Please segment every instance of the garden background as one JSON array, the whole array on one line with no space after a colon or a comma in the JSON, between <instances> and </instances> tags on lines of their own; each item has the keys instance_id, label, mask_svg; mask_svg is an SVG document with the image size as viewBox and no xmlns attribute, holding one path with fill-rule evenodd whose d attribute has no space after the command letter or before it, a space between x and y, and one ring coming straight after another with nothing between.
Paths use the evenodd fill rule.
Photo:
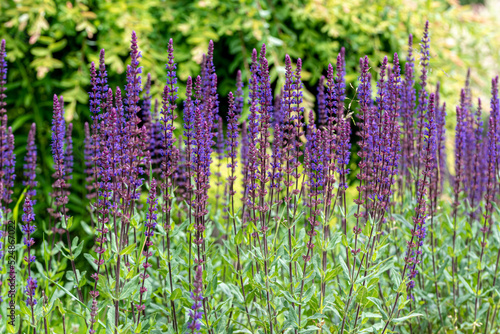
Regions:
<instances>
[{"instance_id":1,"label":"garden background","mask_svg":"<svg viewBox=\"0 0 500 334\"><path fill-rule=\"evenodd\" d=\"M85 253L91 249L93 236L87 224L80 224L89 216L84 181L84 122L89 120L90 62L98 62L100 50L105 48L109 87L114 88L124 82L126 65L130 63L129 47L131 32L136 31L142 56L143 75L151 74L153 99L161 100L161 93L166 77L167 45L171 37L175 48L175 58L178 68L180 106L184 97L186 81L189 75L196 76L210 40L215 41L214 63L217 72L220 116L225 120L228 107L227 94L236 87L236 73L241 68L244 82L248 83L252 50L266 44L272 89L283 86L285 79L285 54L303 61L302 73L305 110L315 109L318 80L325 74L329 63L334 63L341 47L345 47L346 61L347 105L351 111L357 108L356 88L359 70L357 59L365 55L372 59L371 68L377 73L380 66L377 62L398 52L401 59L405 59L409 34L414 34L416 54L424 23L429 20L431 36L429 85L433 88L441 81L441 99L447 102L447 141L449 168L453 170L455 113L467 72L470 67L472 96L489 99L491 77L500 73L500 1L408 0L373 1L369 0L332 0L290 1L264 0L256 1L234 0L169 1L151 0L107 1L1 0L0 5L0 39L6 39L8 70L6 99L8 116L16 141L16 175L22 175L28 132L32 123L36 122L38 151L37 174L39 200L35 207L40 230L46 231L46 203L51 201L53 161L50 147L53 110L53 94L64 96L66 121L74 124L73 134L75 163L68 208L74 222L71 233L85 241ZM356 145L357 131L352 131L353 144L351 169L357 170ZM13 207L21 195L22 187L14 187ZM90 266L84 261L78 261L77 268L83 271ZM176 127L180 136L182 129L180 116ZM356 172L352 172L350 183L356 183ZM249 111L244 110L242 119ZM356 192L353 186L348 191Z\"/></svg>"},{"instance_id":2,"label":"garden background","mask_svg":"<svg viewBox=\"0 0 500 334\"><path fill-rule=\"evenodd\" d=\"M237 69L243 69L243 82L248 82L249 65L252 49L267 45L272 88L283 86L285 53L303 60L304 101L306 110L314 106L318 80L326 71L329 62L334 62L341 47L345 46L347 58L347 97L353 99L359 65L356 60L365 55L376 61L398 52L404 60L408 34L420 36L424 21L429 20L431 27L430 85L434 86L439 79L443 82L441 93L448 106L447 128L454 129L455 107L459 101L459 92L464 83L467 69L471 68L471 88L474 96L489 97L491 75L499 74L500 58L500 17L500 1L416 0L393 0L383 1L361 0L312 0L308 1L246 0L212 0L190 1L178 0L78 1L48 0L2 0L0 6L0 36L6 40L8 66L7 95L8 116L16 139L16 174L21 175L27 135L32 121L38 124L37 139L39 151L37 180L42 194L48 197L52 187L51 174L50 127L53 94L64 95L66 121L74 121L75 172L69 206L78 223L80 214L85 214L83 176L83 123L91 119L88 104L90 85L90 63L98 60L100 49L105 49L110 87L115 87L124 81L126 64L130 62L129 43L131 33L134 29L139 37L142 59L143 73L151 73L153 99L159 99L164 82L168 40L173 37L179 80L179 97L183 101L187 76L199 73L201 61L211 39L215 42L214 61L218 78L218 90L223 120L227 109L227 93L235 87ZM21 190L18 186L13 198L17 198ZM447 138L450 150L454 138ZM378 63L371 66L378 71Z\"/></svg>"}]
</instances>

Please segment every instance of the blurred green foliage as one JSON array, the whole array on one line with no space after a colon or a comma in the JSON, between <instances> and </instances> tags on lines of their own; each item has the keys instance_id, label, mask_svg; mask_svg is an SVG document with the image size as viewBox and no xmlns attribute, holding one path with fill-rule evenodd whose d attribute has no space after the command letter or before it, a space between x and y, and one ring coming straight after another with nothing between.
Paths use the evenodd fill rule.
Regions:
<instances>
[{"instance_id":1,"label":"blurred green foliage","mask_svg":"<svg viewBox=\"0 0 500 334\"><path fill-rule=\"evenodd\" d=\"M399 52L401 60L406 56L408 33L414 34L417 51L425 20L429 20L431 28L431 84L441 81L444 98L449 101L449 115L453 112L468 67L472 68L472 86L479 95L487 95L490 78L498 73L500 41L500 25L491 8L462 6L457 0L388 0L384 1L362 0L286 0L197 0L119 0L2 0L0 6L0 38L6 38L9 65L7 98L9 121L16 134L19 176L29 123L37 122L40 171L38 179L43 189L40 193L48 194L51 186L50 126L53 94L64 95L67 121L75 120L75 170L81 175L83 155L83 121L89 119L88 107L89 63L98 60L99 50L105 48L110 87L124 84L129 42L132 29L138 33L144 71L152 75L154 97L158 97L165 79L166 48L169 38L173 38L181 86L179 91L182 99L185 79L199 74L199 64L211 38L215 43L215 61L223 112L226 93L234 89L237 68L247 74L252 49L267 45L273 87L280 87L284 80L284 57L287 52L294 59L301 57L303 61L305 88L304 98L308 108L313 108L316 82L325 71L329 62L334 63L341 46L346 47L348 84L356 85L358 58L368 54L375 70L385 54L391 59L394 52ZM83 180L73 180L72 202L76 211L82 212L84 195ZM352 89L349 98L355 97Z\"/></svg>"}]
</instances>

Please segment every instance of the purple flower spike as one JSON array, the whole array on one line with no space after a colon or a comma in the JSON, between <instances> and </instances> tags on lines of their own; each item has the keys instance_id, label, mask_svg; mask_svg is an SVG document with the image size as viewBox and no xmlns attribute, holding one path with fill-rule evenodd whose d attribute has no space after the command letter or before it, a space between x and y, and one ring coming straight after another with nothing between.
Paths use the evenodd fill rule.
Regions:
<instances>
[{"instance_id":1,"label":"purple flower spike","mask_svg":"<svg viewBox=\"0 0 500 334\"><path fill-rule=\"evenodd\" d=\"M215 67L213 62L214 50L214 43L210 39L207 53L202 64L202 98L201 98L203 109L207 116L208 124L212 129L211 131L216 131L216 125L215 121L218 114L219 104L217 90L217 76L215 72Z\"/></svg>"},{"instance_id":2,"label":"purple flower spike","mask_svg":"<svg viewBox=\"0 0 500 334\"><path fill-rule=\"evenodd\" d=\"M143 120L144 120L148 123L148 127L150 127L152 122L151 105L151 92L150 94L151 86L151 74L149 73L148 72L146 82L144 86L143 95L142 108L142 114Z\"/></svg>"},{"instance_id":3,"label":"purple flower spike","mask_svg":"<svg viewBox=\"0 0 500 334\"><path fill-rule=\"evenodd\" d=\"M335 82L334 91L333 93L336 98L334 102L337 122L336 131L337 136L336 140L337 154L337 171L339 174L340 179L339 188L343 189L347 189L347 176L349 173L350 149L351 145L350 142L351 128L349 119L344 116L345 84L344 62L346 61L340 52L337 58L337 72Z\"/></svg>"},{"instance_id":4,"label":"purple flower spike","mask_svg":"<svg viewBox=\"0 0 500 334\"><path fill-rule=\"evenodd\" d=\"M14 170L15 165L14 142L14 137L11 128L7 128L7 120L8 122L5 98L6 85L7 81L7 66L5 46L5 40L0 41L0 146L0 207L3 213L11 212L8 206L11 201L12 189L15 177Z\"/></svg>"},{"instance_id":5,"label":"purple flower spike","mask_svg":"<svg viewBox=\"0 0 500 334\"><path fill-rule=\"evenodd\" d=\"M246 122L243 122L242 126L241 135L241 149L240 156L242 167L242 173L245 180L246 171L246 167L248 162L248 140L247 127Z\"/></svg>"},{"instance_id":6,"label":"purple flower spike","mask_svg":"<svg viewBox=\"0 0 500 334\"><path fill-rule=\"evenodd\" d=\"M90 199L95 197L95 192L93 191L94 187L94 173L93 166L94 148L92 138L90 132L90 128L88 122L85 122L84 127L84 132L85 136L84 141L84 161L85 167L84 171L86 175L85 182L86 180L86 185L87 193L86 198Z\"/></svg>"},{"instance_id":7,"label":"purple flower spike","mask_svg":"<svg viewBox=\"0 0 500 334\"><path fill-rule=\"evenodd\" d=\"M16 156L14 153L14 136L12 132L12 128L8 127L6 135L6 147L4 148L3 165L3 177L2 181L3 191L3 203L5 203L6 208L3 208L4 212L10 212L11 210L7 205L12 202L12 197L13 191L14 181L16 177L15 172L15 164Z\"/></svg>"},{"instance_id":8,"label":"purple flower spike","mask_svg":"<svg viewBox=\"0 0 500 334\"><path fill-rule=\"evenodd\" d=\"M217 134L217 159L222 160L224 156L225 146L225 142L224 138L223 127L222 119L219 115L217 125L218 125Z\"/></svg>"},{"instance_id":9,"label":"purple flower spike","mask_svg":"<svg viewBox=\"0 0 500 334\"><path fill-rule=\"evenodd\" d=\"M103 112L106 108L110 108L110 106L106 103L105 99L107 91L108 93L107 74L105 62L105 50L101 49L100 53L99 64L99 74L97 79L96 77L96 83L100 86L99 89L101 100L101 105Z\"/></svg>"},{"instance_id":10,"label":"purple flower spike","mask_svg":"<svg viewBox=\"0 0 500 334\"><path fill-rule=\"evenodd\" d=\"M6 123L6 112L5 105L6 107L6 102L4 101L6 97L5 91L7 90L5 86L7 82L7 65L6 56L7 56L5 48L5 40L2 40L0 44L0 115L2 124Z\"/></svg>"},{"instance_id":11,"label":"purple flower spike","mask_svg":"<svg viewBox=\"0 0 500 334\"><path fill-rule=\"evenodd\" d=\"M32 307L37 304L37 300L34 298L36 290L37 286L38 287L36 278L29 276L27 280L27 284L25 289L24 292L27 296L26 302L26 306L30 307L31 306Z\"/></svg>"},{"instance_id":12,"label":"purple flower spike","mask_svg":"<svg viewBox=\"0 0 500 334\"><path fill-rule=\"evenodd\" d=\"M414 86L414 68L413 45L413 37L410 33L408 44L408 54L405 66L405 76L401 96L401 104L400 115L403 126L402 151L402 161L401 168L404 174L407 178L411 178L410 167L415 167L414 154L414 113L416 97L416 94Z\"/></svg>"},{"instance_id":13,"label":"purple flower spike","mask_svg":"<svg viewBox=\"0 0 500 334\"><path fill-rule=\"evenodd\" d=\"M1 143L4 143L7 124L7 112L6 107L7 103L5 101L6 97L5 91L7 90L6 86L7 82L7 65L6 56L7 56L5 48L5 40L2 40L0 44L0 122L1 132L0 137Z\"/></svg>"},{"instance_id":14,"label":"purple flower spike","mask_svg":"<svg viewBox=\"0 0 500 334\"><path fill-rule=\"evenodd\" d=\"M25 164L23 166L24 171L24 175L23 186L29 187L27 194L32 200L32 205L36 204L36 200L33 199L36 195L36 188L38 183L36 180L37 149L35 142L36 124L32 123L30 131L28 135L28 139L26 149L27 152L24 159ZM87 128L88 130L88 123Z\"/></svg>"},{"instance_id":15,"label":"purple flower spike","mask_svg":"<svg viewBox=\"0 0 500 334\"><path fill-rule=\"evenodd\" d=\"M58 97L54 94L53 105L52 136L52 143L51 148L54 161L55 175L56 183L54 184L54 188L63 188L65 184L65 164L64 160L65 154L64 150L65 134L65 123L62 112Z\"/></svg>"},{"instance_id":16,"label":"purple flower spike","mask_svg":"<svg viewBox=\"0 0 500 334\"><path fill-rule=\"evenodd\" d=\"M427 84L427 79L429 62L430 58L430 51L429 22L427 21L425 25L424 34L422 38L420 46L421 48L421 57L420 61L422 66L420 78L420 89L418 94L417 119L417 143L416 147L418 152L423 152L423 144L424 140L423 135L425 123L425 119L426 111L428 108L428 93L426 88ZM418 175L421 167L420 160L417 160L417 173Z\"/></svg>"},{"instance_id":17,"label":"purple flower spike","mask_svg":"<svg viewBox=\"0 0 500 334\"><path fill-rule=\"evenodd\" d=\"M241 70L239 70L238 69L236 82L237 82L236 86L237 88L235 96L235 112L238 116L242 114L244 105L244 97L243 88L244 86L241 75Z\"/></svg>"},{"instance_id":18,"label":"purple flower spike","mask_svg":"<svg viewBox=\"0 0 500 334\"><path fill-rule=\"evenodd\" d=\"M71 122L68 126L65 139L65 156L64 160L66 176L66 180L69 182L70 179L72 179L73 165L73 142L72 137L73 125Z\"/></svg>"},{"instance_id":19,"label":"purple flower spike","mask_svg":"<svg viewBox=\"0 0 500 334\"><path fill-rule=\"evenodd\" d=\"M227 119L228 124L227 131L227 144L228 152L227 154L231 161L228 165L228 168L231 168L233 175L237 165L236 159L237 157L237 149L239 144L238 139L239 135L238 120L238 114L236 113L235 100L232 92L229 92L228 98L229 102L229 109ZM235 180L228 180L232 183Z\"/></svg>"},{"instance_id":20,"label":"purple flower spike","mask_svg":"<svg viewBox=\"0 0 500 334\"><path fill-rule=\"evenodd\" d=\"M139 100L139 96L142 89L141 86L141 77L142 69L139 65L141 54L138 49L137 37L135 32L133 30L131 40L131 49L130 54L131 60L131 64L127 66L127 84L125 88L126 92L126 96L125 103L127 105L128 119L133 120L137 115L140 109L138 105Z\"/></svg>"},{"instance_id":21,"label":"purple flower spike","mask_svg":"<svg viewBox=\"0 0 500 334\"><path fill-rule=\"evenodd\" d=\"M185 146L185 150L187 170L188 175L187 176L189 184L188 185L188 192L192 191L191 190L191 180L192 158L191 160L193 146L194 142L194 133L195 117L192 98L192 79L190 75L187 80L186 89L186 99L184 103L183 120L184 126L184 130L183 134L185 138L184 142Z\"/></svg>"},{"instance_id":22,"label":"purple flower spike","mask_svg":"<svg viewBox=\"0 0 500 334\"><path fill-rule=\"evenodd\" d=\"M273 106L271 84L269 74L269 69L268 62L266 58L266 46L267 45L263 44L260 54L259 61L259 74L260 78L259 80L261 85L260 90L260 103L261 107L260 113L270 115L273 113Z\"/></svg>"},{"instance_id":23,"label":"purple flower spike","mask_svg":"<svg viewBox=\"0 0 500 334\"><path fill-rule=\"evenodd\" d=\"M318 108L319 124L323 126L326 125L327 121L326 103L325 90L325 77L323 76L322 75L319 81L317 91L318 91L317 98Z\"/></svg>"},{"instance_id":24,"label":"purple flower spike","mask_svg":"<svg viewBox=\"0 0 500 334\"><path fill-rule=\"evenodd\" d=\"M463 174L464 156L466 133L466 125L467 127L466 117L465 90L462 88L461 95L461 99L460 106L457 106L457 110L456 114L457 120L455 131L455 168L454 189L455 197L456 199L454 205L459 206L458 197L462 190L463 186Z\"/></svg>"},{"instance_id":25,"label":"purple flower spike","mask_svg":"<svg viewBox=\"0 0 500 334\"><path fill-rule=\"evenodd\" d=\"M426 117L426 122L423 134L424 142L424 152L421 153L422 175L418 180L417 197L417 204L416 213L413 219L414 226L413 226L411 239L408 243L405 259L405 266L403 271L403 275L406 273L409 279L407 286L408 299L414 298L411 291L415 286L414 280L419 271L416 268L420 262L419 258L422 253L421 248L427 233L427 229L425 225L427 214L427 195L428 185L433 176L433 169L435 163L436 145L436 128L434 110L435 94L431 92L429 100L429 108Z\"/></svg>"},{"instance_id":26,"label":"purple flower spike","mask_svg":"<svg viewBox=\"0 0 500 334\"><path fill-rule=\"evenodd\" d=\"M191 294L191 298L193 302L191 309L189 312L189 317L192 319L186 324L190 334L200 334L201 323L203 315L202 308L203 294L202 296L203 288L203 270L201 264L197 266L196 271L195 278L193 284L194 288Z\"/></svg>"},{"instance_id":27,"label":"purple flower spike","mask_svg":"<svg viewBox=\"0 0 500 334\"><path fill-rule=\"evenodd\" d=\"M33 312L33 306L36 305L37 301L34 297L37 286L37 280L31 276L31 263L35 262L36 258L34 254L33 246L35 242L32 235L36 229L36 227L33 223L35 219L35 215L33 212L33 204L31 200L29 194L25 200L23 207L24 212L22 216L22 220L25 224L20 226L24 235L24 244L27 249L27 253L24 259L27 266L28 274L27 284L24 292L27 297L26 302L26 306L31 307Z\"/></svg>"},{"instance_id":28,"label":"purple flower spike","mask_svg":"<svg viewBox=\"0 0 500 334\"><path fill-rule=\"evenodd\" d=\"M369 58L366 56L360 59L361 74L359 78L360 83L358 89L359 103L360 107L359 118L360 119L359 124L360 130L359 135L361 139L359 143L360 149L358 155L362 161L359 164L360 171L356 177L360 180L360 184L357 189L358 191L358 199L353 201L358 205L358 212L353 215L357 218L356 227L357 231L359 230L359 219L365 214L360 211L359 206L365 204L366 192L367 187L366 184L368 177L368 165L367 160L370 155L369 146L369 137L368 126L370 123L372 114L370 109L371 99L371 86L370 82L371 78L369 72Z\"/></svg>"},{"instance_id":29,"label":"purple flower spike","mask_svg":"<svg viewBox=\"0 0 500 334\"><path fill-rule=\"evenodd\" d=\"M177 84L177 76L176 72L178 67L174 61L174 55L173 40L170 38L168 46L168 62L166 66L167 72L167 80L166 84L171 88L170 90L169 101L172 107L174 107L178 96L177 95L178 91Z\"/></svg>"},{"instance_id":30,"label":"purple flower spike","mask_svg":"<svg viewBox=\"0 0 500 334\"><path fill-rule=\"evenodd\" d=\"M91 117L94 123L98 123L99 119L99 115L101 110L101 106L100 105L102 96L101 93L101 87L99 86L100 80L98 77L94 61L93 63L92 61L90 69L91 83L92 89L89 93L89 98Z\"/></svg>"}]
</instances>

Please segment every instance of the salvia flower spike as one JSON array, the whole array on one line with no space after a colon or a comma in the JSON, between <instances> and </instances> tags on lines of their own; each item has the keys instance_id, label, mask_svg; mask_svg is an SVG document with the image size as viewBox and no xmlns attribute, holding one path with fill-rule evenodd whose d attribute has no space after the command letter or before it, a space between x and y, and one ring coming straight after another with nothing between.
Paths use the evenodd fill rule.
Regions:
<instances>
[{"instance_id":1,"label":"salvia flower spike","mask_svg":"<svg viewBox=\"0 0 500 334\"><path fill-rule=\"evenodd\" d=\"M24 163L23 167L24 171L24 176L23 185L29 187L27 194L31 199L32 206L36 204L36 200L34 199L37 193L36 188L38 183L36 180L37 153L37 148L35 142L36 128L36 124L32 123L28 137L27 145L26 150L27 152L24 159Z\"/></svg>"}]
</instances>

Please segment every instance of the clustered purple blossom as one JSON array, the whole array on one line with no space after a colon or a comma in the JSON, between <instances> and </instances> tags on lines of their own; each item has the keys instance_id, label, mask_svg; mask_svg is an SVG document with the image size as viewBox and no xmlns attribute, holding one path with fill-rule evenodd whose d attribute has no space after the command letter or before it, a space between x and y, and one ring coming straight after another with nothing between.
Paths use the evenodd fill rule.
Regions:
<instances>
[{"instance_id":1,"label":"clustered purple blossom","mask_svg":"<svg viewBox=\"0 0 500 334\"><path fill-rule=\"evenodd\" d=\"M285 55L285 84L283 88L282 101L283 137L284 139L283 148L286 154L283 158L283 166L285 178L283 182L286 192L283 199L287 205L287 216L290 212L290 209L293 204L292 199L300 193L299 184L300 175L298 169L300 165L300 161L302 142L300 138L303 134L302 130L303 108L301 105L303 95L302 90L301 71L302 63L301 59L297 59L296 69L293 71L291 59L289 55Z\"/></svg>"},{"instance_id":2,"label":"clustered purple blossom","mask_svg":"<svg viewBox=\"0 0 500 334\"><path fill-rule=\"evenodd\" d=\"M238 70L237 74L236 85L237 89L235 95L235 112L237 115L241 115L243 111L244 103L244 97L243 88L244 86L241 75L241 70Z\"/></svg>"},{"instance_id":3,"label":"clustered purple blossom","mask_svg":"<svg viewBox=\"0 0 500 334\"><path fill-rule=\"evenodd\" d=\"M28 273L28 277L26 287L24 291L27 297L26 301L26 305L33 310L33 306L36 305L37 301L34 297L37 286L37 282L36 278L32 277L31 268L31 263L35 262L36 258L34 253L33 246L35 242L32 236L36 229L36 225L33 224L35 219L35 215L33 211L33 204L31 200L29 194L25 200L24 207L23 205L24 212L22 218L22 220L25 224L21 226L21 230L25 236L24 237L23 242L27 249L27 254L24 258L24 260L27 264Z\"/></svg>"},{"instance_id":4,"label":"clustered purple blossom","mask_svg":"<svg viewBox=\"0 0 500 334\"><path fill-rule=\"evenodd\" d=\"M86 194L87 199L91 199L95 197L94 186L94 166L93 160L94 154L94 147L92 137L90 134L90 128L88 122L85 122L84 127L84 136L85 134L84 143L84 163L85 167L84 172L86 176L85 181L85 186L87 190L87 196Z\"/></svg>"},{"instance_id":5,"label":"clustered purple blossom","mask_svg":"<svg viewBox=\"0 0 500 334\"><path fill-rule=\"evenodd\" d=\"M443 189L444 180L446 164L446 157L445 138L446 130L445 126L446 118L446 103L444 102L440 106L440 93L439 95L440 87L439 81L436 86L435 101L436 134L437 148L437 153L436 155L438 163L436 164L437 170L437 176L439 184L439 188L437 193L441 193Z\"/></svg>"},{"instance_id":6,"label":"clustered purple blossom","mask_svg":"<svg viewBox=\"0 0 500 334\"><path fill-rule=\"evenodd\" d=\"M483 216L484 220L480 230L482 237L480 242L481 248L481 252L479 258L479 267L476 284L476 289L479 290L481 285L482 279L481 275L483 270L482 262L487 244L487 240L492 224L493 203L495 199L497 191L496 186L496 182L498 170L498 144L499 118L500 107L498 95L498 76L492 79L490 109L490 115L488 125L486 152L487 168L486 173L486 186L484 198L485 202ZM476 320L479 303L479 294L477 294L475 301L474 321ZM487 311L485 332L488 332L488 323L490 310ZM493 286L495 285L498 266L496 266L493 282ZM481 108L481 103L478 99L478 108ZM480 114L480 110L476 113Z\"/></svg>"},{"instance_id":7,"label":"clustered purple blossom","mask_svg":"<svg viewBox=\"0 0 500 334\"><path fill-rule=\"evenodd\" d=\"M261 232L265 235L268 229L267 220L262 217L269 211L270 206L265 199L267 192L266 185L269 181L268 174L270 156L267 151L269 144L271 116L273 112L272 94L270 84L269 69L268 62L266 58L266 47L264 43L262 47L259 58L258 71L258 80L260 84L259 91L259 117L259 134L258 143L259 147L258 156L259 163L258 174L258 179L260 183L260 188L258 192L259 201L258 206L255 207L261 215Z\"/></svg>"},{"instance_id":8,"label":"clustered purple blossom","mask_svg":"<svg viewBox=\"0 0 500 334\"><path fill-rule=\"evenodd\" d=\"M37 148L35 143L36 125L35 123L32 123L28 136L26 151L27 151L24 159L24 163L23 167L24 171L24 175L23 186L29 187L27 194L31 199L33 205L37 204L35 199L37 183L36 178L37 151Z\"/></svg>"},{"instance_id":9,"label":"clustered purple blossom","mask_svg":"<svg viewBox=\"0 0 500 334\"><path fill-rule=\"evenodd\" d=\"M191 294L191 298L193 302L191 309L189 312L189 316L192 320L187 323L187 328L189 331L189 333L196 334L200 334L201 325L201 321L203 316L202 308L203 294L203 271L202 266L203 265L199 264L196 269L195 278L193 284L194 288Z\"/></svg>"},{"instance_id":10,"label":"clustered purple blossom","mask_svg":"<svg viewBox=\"0 0 500 334\"><path fill-rule=\"evenodd\" d=\"M187 171L186 177L188 181L187 190L188 194L191 194L191 179L192 161L191 157L195 138L194 135L195 115L193 106L192 95L192 79L190 75L187 80L186 87L186 99L184 103L183 120L184 129L183 134L185 138L184 142L185 150L186 167ZM188 205L190 200L190 196L188 196ZM191 215L188 216L191 218Z\"/></svg>"},{"instance_id":11,"label":"clustered purple blossom","mask_svg":"<svg viewBox=\"0 0 500 334\"><path fill-rule=\"evenodd\" d=\"M333 93L334 100L333 101L333 105L335 110L336 128L336 132L337 136L335 140L336 141L335 145L337 150L337 170L340 179L339 186L340 189L347 189L347 176L349 173L350 147L351 149L350 141L351 129L349 120L344 114L345 86L345 71L344 66L345 59L343 58L342 52L338 54L336 75ZM334 117L333 114L329 117Z\"/></svg>"},{"instance_id":12,"label":"clustered purple blossom","mask_svg":"<svg viewBox=\"0 0 500 334\"><path fill-rule=\"evenodd\" d=\"M309 236L309 240L307 244L308 251L304 258L305 262L310 261L310 251L311 253L314 246L312 241L317 232L317 228L321 225L321 221L318 219L320 215L320 209L322 202L321 192L325 184L325 179L324 156L325 152L324 139L325 138L321 130L317 129L314 124L313 112L310 112L310 119L309 124L310 130L307 135L307 144L305 150L305 166L308 170L308 185L310 188L310 199L306 205L310 208L310 213L307 220L311 227L307 234Z\"/></svg>"},{"instance_id":13,"label":"clustered purple blossom","mask_svg":"<svg viewBox=\"0 0 500 334\"><path fill-rule=\"evenodd\" d=\"M243 178L245 181L246 174L246 170L248 159L248 138L247 125L246 121L243 121L242 125L241 136L241 141L240 158L242 166L242 172Z\"/></svg>"},{"instance_id":14,"label":"clustered purple blossom","mask_svg":"<svg viewBox=\"0 0 500 334\"><path fill-rule=\"evenodd\" d=\"M5 40L1 40L0 45L0 225L6 224L7 214L11 211L9 205L12 201L11 196L13 192L14 181L16 176L15 171L14 138L11 127L7 127L8 120L5 100L7 96L5 95L7 80L7 68ZM4 240L5 234L0 233L0 258L4 257ZM10 275L11 280L15 278L15 273L12 271L14 266L11 266ZM0 295L0 302L4 301Z\"/></svg>"},{"instance_id":15,"label":"clustered purple blossom","mask_svg":"<svg viewBox=\"0 0 500 334\"><path fill-rule=\"evenodd\" d=\"M228 151L227 156L230 160L227 167L231 169L232 175L229 180L230 185L233 184L235 180L234 173L237 166L237 150L239 143L238 139L239 137L238 116L236 107L235 106L235 100L232 92L229 92L228 98L229 102L229 109L227 117L227 149ZM232 187L230 186L230 194L232 196L231 192L233 192Z\"/></svg>"},{"instance_id":16,"label":"clustered purple blossom","mask_svg":"<svg viewBox=\"0 0 500 334\"><path fill-rule=\"evenodd\" d=\"M6 140L2 143L3 155L2 154L3 161L1 173L3 177L1 181L2 181L3 193L3 203L5 203L6 207L2 208L6 213L11 211L8 206L12 201L12 197L13 191L14 181L16 177L15 172L15 166L16 156L14 153L14 136L12 132L12 128L8 127L6 134Z\"/></svg>"},{"instance_id":17,"label":"clustered purple blossom","mask_svg":"<svg viewBox=\"0 0 500 334\"><path fill-rule=\"evenodd\" d=\"M167 72L167 81L164 89L161 115L161 119L163 126L163 133L164 137L163 139L165 144L162 148L162 155L164 158L164 164L163 169L166 176L172 173L172 158L170 155L172 151L175 141L173 134L175 128L173 122L176 118L175 111L176 107L177 93L178 92L176 71L177 67L176 63L174 61L174 52L172 39L170 38L168 48L168 62L166 66Z\"/></svg>"},{"instance_id":18,"label":"clustered purple blossom","mask_svg":"<svg viewBox=\"0 0 500 334\"><path fill-rule=\"evenodd\" d=\"M52 136L52 141L51 148L54 161L54 167L55 171L54 175L55 181L53 185L56 198L55 203L57 207L67 205L68 199L64 189L66 186L65 175L66 177L65 162L65 151L64 147L65 141L66 127L59 99L56 95L54 95L53 104ZM64 209L62 209L62 214L65 215Z\"/></svg>"},{"instance_id":19,"label":"clustered purple blossom","mask_svg":"<svg viewBox=\"0 0 500 334\"><path fill-rule=\"evenodd\" d=\"M418 93L417 118L417 128L416 139L417 141L416 146L417 152L423 152L423 142L424 140L423 135L425 124L425 115L428 108L427 76L430 57L430 48L429 25L428 20L425 25L424 33L421 42L420 46L421 50L421 57L420 62L422 66L420 78L420 89ZM420 160L417 156L416 166L417 174L419 173L421 165Z\"/></svg>"},{"instance_id":20,"label":"clustered purple blossom","mask_svg":"<svg viewBox=\"0 0 500 334\"><path fill-rule=\"evenodd\" d=\"M491 230L491 216L493 208L493 204L497 190L496 184L496 176L498 172L498 158L499 154L498 141L498 135L500 126L499 122L500 110L500 102L498 92L498 83L499 79L497 75L492 81L490 108L490 114L488 127L487 144L487 175L486 192L484 196L486 202L484 216L484 223L481 232L483 233L482 248L486 247L486 234Z\"/></svg>"},{"instance_id":21,"label":"clustered purple blossom","mask_svg":"<svg viewBox=\"0 0 500 334\"><path fill-rule=\"evenodd\" d=\"M414 153L415 149L414 144L414 129L415 123L414 116L414 112L416 100L416 93L414 85L414 68L413 45L413 36L410 34L408 41L408 53L405 65L405 76L401 93L401 99L400 116L403 127L402 150L402 158L401 169L404 175L408 180L411 176L410 169L416 166L414 159Z\"/></svg>"},{"instance_id":22,"label":"clustered purple blossom","mask_svg":"<svg viewBox=\"0 0 500 334\"><path fill-rule=\"evenodd\" d=\"M398 119L400 102L399 101L401 85L399 73L399 61L396 53L394 56L394 65L392 68L388 67L388 60L386 56L381 64L380 77L377 83L378 92L376 100L378 106L368 108L368 115L363 116L366 118L365 125L367 133L367 182L366 186L367 196L372 200L366 203L368 211L375 217L377 217L377 221L383 222L383 217L389 203L395 178L398 172L400 153L400 129Z\"/></svg>"},{"instance_id":23,"label":"clustered purple blossom","mask_svg":"<svg viewBox=\"0 0 500 334\"><path fill-rule=\"evenodd\" d=\"M433 176L433 166L435 162L436 142L436 128L434 111L435 94L431 92L429 100L429 105L426 117L425 128L423 129L424 147L424 152L421 152L420 157L423 168L422 175L418 180L417 203L416 214L413 218L414 226L412 230L412 238L408 243L408 247L405 259L405 267L409 280L407 284L408 292L408 298L413 298L411 291L415 285L414 279L418 273L417 266L420 262L419 257L422 253L421 248L424 240L427 234L427 229L425 225L427 216L426 211L426 198L428 185Z\"/></svg>"},{"instance_id":24,"label":"clustered purple blossom","mask_svg":"<svg viewBox=\"0 0 500 334\"><path fill-rule=\"evenodd\" d=\"M327 122L326 100L325 93L325 77L323 76L322 75L318 83L317 94L318 113L319 119L319 124L324 126Z\"/></svg>"},{"instance_id":25,"label":"clustered purple blossom","mask_svg":"<svg viewBox=\"0 0 500 334\"><path fill-rule=\"evenodd\" d=\"M0 41L0 207L2 218L5 219L5 216L10 210L8 206L12 201L11 196L13 192L12 188L14 184L15 174L15 154L13 153L14 149L14 138L11 127L7 127L8 121L5 98L6 100L7 68L5 40Z\"/></svg>"},{"instance_id":26,"label":"clustered purple blossom","mask_svg":"<svg viewBox=\"0 0 500 334\"><path fill-rule=\"evenodd\" d=\"M369 131L369 127L372 115L371 110L371 76L369 72L369 60L367 56L360 58L360 63L361 73L359 79L359 84L358 93L360 109L359 116L359 126L360 130L359 134L360 138L358 155L361 160L358 166L360 170L356 177L360 180L360 184L357 188L358 192L358 198L353 201L359 206L355 215L357 223L354 228L355 238L355 249L353 250L357 255L357 237L361 230L359 223L361 217L365 216L365 213L361 211L361 206L365 204L366 198L367 183L370 177L368 164L370 155L369 141L371 137Z\"/></svg>"},{"instance_id":27,"label":"clustered purple blossom","mask_svg":"<svg viewBox=\"0 0 500 334\"><path fill-rule=\"evenodd\" d=\"M64 159L66 176L66 180L68 183L70 179L72 179L73 166L74 162L73 153L73 141L72 139L73 125L72 123L68 124L65 140L65 155Z\"/></svg>"}]
</instances>

